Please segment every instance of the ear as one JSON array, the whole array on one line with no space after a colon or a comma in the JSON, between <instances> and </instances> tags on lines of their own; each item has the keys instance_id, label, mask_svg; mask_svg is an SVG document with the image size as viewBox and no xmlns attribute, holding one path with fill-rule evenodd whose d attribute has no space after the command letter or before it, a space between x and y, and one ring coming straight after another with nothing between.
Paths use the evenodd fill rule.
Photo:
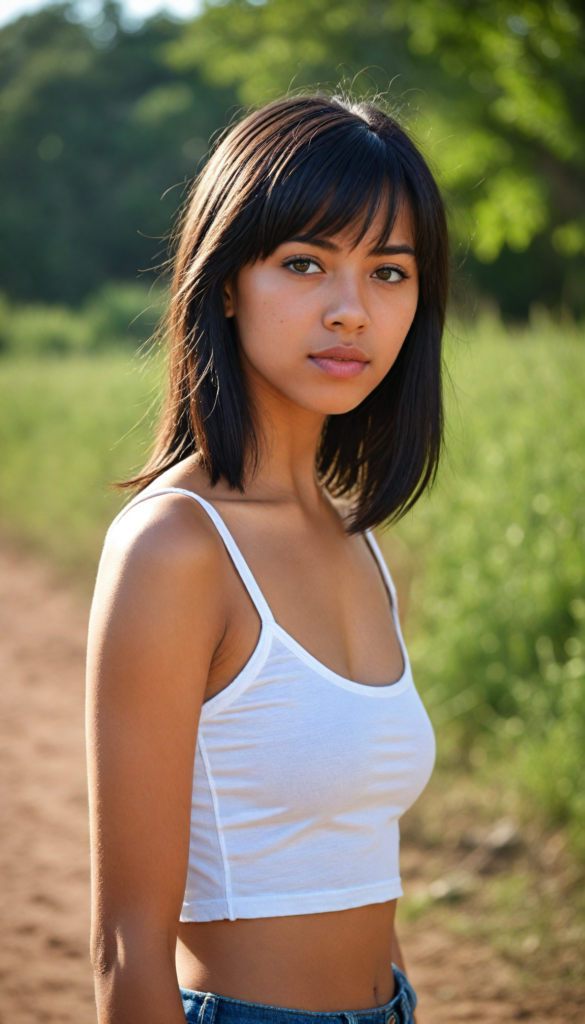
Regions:
<instances>
[{"instance_id":1,"label":"ear","mask_svg":"<svg viewBox=\"0 0 585 1024\"><path fill-rule=\"evenodd\" d=\"M230 279L224 283L222 295L225 316L228 318L235 316L235 292L232 279Z\"/></svg>"}]
</instances>

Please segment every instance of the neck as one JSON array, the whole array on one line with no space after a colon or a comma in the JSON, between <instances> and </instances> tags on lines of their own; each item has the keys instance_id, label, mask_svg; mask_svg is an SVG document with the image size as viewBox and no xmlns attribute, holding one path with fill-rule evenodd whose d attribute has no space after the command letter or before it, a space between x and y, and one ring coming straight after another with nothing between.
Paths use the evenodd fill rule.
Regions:
<instances>
[{"instance_id":1,"label":"neck","mask_svg":"<svg viewBox=\"0 0 585 1024\"><path fill-rule=\"evenodd\" d=\"M307 505L322 500L314 469L317 448L325 420L325 415L304 409L290 400L263 378L249 364L245 368L246 382L259 443L259 458L257 470L246 489L248 495L269 496L274 500L296 499Z\"/></svg>"}]
</instances>

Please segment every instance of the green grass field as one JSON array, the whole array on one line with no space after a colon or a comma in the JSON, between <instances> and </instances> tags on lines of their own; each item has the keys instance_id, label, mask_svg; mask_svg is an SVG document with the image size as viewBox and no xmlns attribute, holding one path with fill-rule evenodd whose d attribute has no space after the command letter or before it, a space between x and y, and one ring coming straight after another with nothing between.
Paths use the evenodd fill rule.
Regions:
<instances>
[{"instance_id":1,"label":"green grass field","mask_svg":"<svg viewBox=\"0 0 585 1024\"><path fill-rule=\"evenodd\" d=\"M127 497L107 485L130 474L143 463L151 435L152 419L158 403L160 375L153 363L124 349L99 355L32 359L0 358L0 528L4 534L48 554L64 567L88 578L95 571L106 527Z\"/></svg>"},{"instance_id":2,"label":"green grass field","mask_svg":"<svg viewBox=\"0 0 585 1024\"><path fill-rule=\"evenodd\" d=\"M448 455L434 491L398 529L414 554L418 568L414 578L411 656L432 717L439 729L441 756L493 772L496 751L504 785L509 772L551 822L571 824L576 845L585 853L585 514L585 333L552 327L506 335L497 324L486 322L466 341L452 340L448 347L453 387L448 389Z\"/></svg>"},{"instance_id":3,"label":"green grass field","mask_svg":"<svg viewBox=\"0 0 585 1024\"><path fill-rule=\"evenodd\" d=\"M498 323L485 320L470 331L451 334L447 347L451 383L447 383L447 451L440 477L432 494L395 531L409 548L415 568L408 633L417 681L439 732L441 760L469 765L480 774L498 764L504 784L519 787L547 821L570 826L576 847L585 856L585 382L585 331L551 325L508 333ZM106 485L129 474L143 462L151 434L161 375L158 366L124 350L64 357L0 358L0 526L5 535L47 553L62 566L92 577L106 527L125 499Z\"/></svg>"}]
</instances>

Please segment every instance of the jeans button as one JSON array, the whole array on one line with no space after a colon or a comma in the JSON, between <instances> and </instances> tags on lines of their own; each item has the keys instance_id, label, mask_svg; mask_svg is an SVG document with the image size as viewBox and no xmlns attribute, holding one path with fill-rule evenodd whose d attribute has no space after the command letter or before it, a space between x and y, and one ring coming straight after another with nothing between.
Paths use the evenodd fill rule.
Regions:
<instances>
[{"instance_id":1,"label":"jeans button","mask_svg":"<svg viewBox=\"0 0 585 1024\"><path fill-rule=\"evenodd\" d=\"M387 1019L387 1020L386 1024L396 1024L396 1016L393 1012Z\"/></svg>"}]
</instances>

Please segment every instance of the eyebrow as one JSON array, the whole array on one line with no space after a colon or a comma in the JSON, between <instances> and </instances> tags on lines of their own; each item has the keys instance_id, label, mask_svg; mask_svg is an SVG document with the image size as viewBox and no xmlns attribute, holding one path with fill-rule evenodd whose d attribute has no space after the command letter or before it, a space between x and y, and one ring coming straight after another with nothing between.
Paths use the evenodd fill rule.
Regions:
<instances>
[{"instance_id":1,"label":"eyebrow","mask_svg":"<svg viewBox=\"0 0 585 1024\"><path fill-rule=\"evenodd\" d=\"M341 251L339 246L329 239L317 236L302 236L290 239L290 243L302 243L309 244L327 251L337 253ZM398 244L386 245L372 249L369 255L389 256L403 254L415 257L415 251L408 243L399 243Z\"/></svg>"},{"instance_id":2,"label":"eyebrow","mask_svg":"<svg viewBox=\"0 0 585 1024\"><path fill-rule=\"evenodd\" d=\"M309 244L327 251L338 253L340 251L340 247L335 243L328 239L322 237L305 235L289 239L290 243L294 243Z\"/></svg>"},{"instance_id":3,"label":"eyebrow","mask_svg":"<svg viewBox=\"0 0 585 1024\"><path fill-rule=\"evenodd\" d=\"M415 257L415 252L413 248L406 243L398 243L400 244L386 245L379 248L375 247L371 252L372 255L391 255L406 254Z\"/></svg>"}]
</instances>

